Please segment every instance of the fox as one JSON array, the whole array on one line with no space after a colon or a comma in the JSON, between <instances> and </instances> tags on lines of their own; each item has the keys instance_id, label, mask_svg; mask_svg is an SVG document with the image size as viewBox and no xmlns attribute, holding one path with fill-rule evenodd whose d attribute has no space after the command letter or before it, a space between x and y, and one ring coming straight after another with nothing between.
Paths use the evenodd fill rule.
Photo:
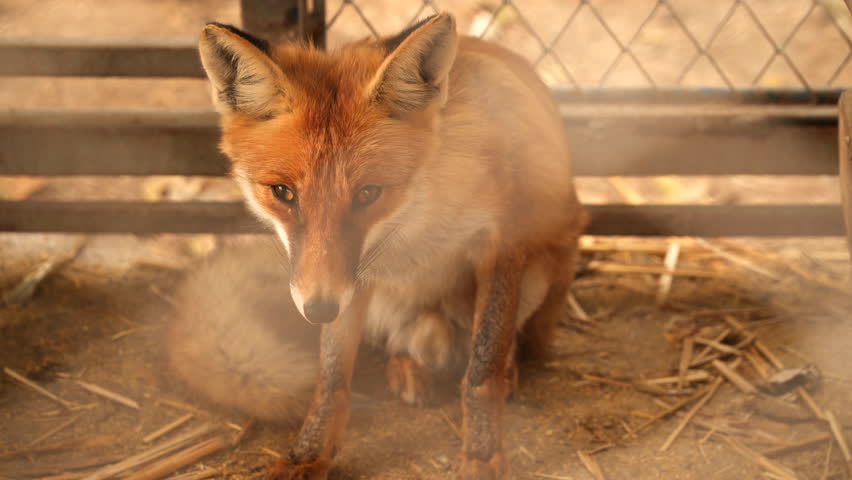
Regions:
<instances>
[{"instance_id":1,"label":"fox","mask_svg":"<svg viewBox=\"0 0 852 480\"><path fill-rule=\"evenodd\" d=\"M386 351L389 389L407 404L428 405L435 375L456 368L461 369L462 447L453 476L463 480L511 479L501 426L505 401L517 386L519 357L546 355L575 272L579 238L590 219L575 190L567 140L553 96L526 59L496 44L458 34L454 15L441 11L391 36L357 41L331 52L300 43L271 44L235 27L217 23L206 24L199 37L199 52L220 121L220 145L249 210L276 235L286 261L217 259L184 287L183 307L171 335L171 362L192 386L210 398L271 421L304 414L297 438L286 456L268 467L268 479L324 480L343 441L352 406L352 375L360 344L368 343ZM252 265L268 273L259 291L248 291L250 271ZM315 344L306 345L304 329L291 331L294 316L315 332ZM187 365L207 365L212 376L200 382ZM193 328L206 330L205 335L190 335Z\"/></svg>"}]
</instances>

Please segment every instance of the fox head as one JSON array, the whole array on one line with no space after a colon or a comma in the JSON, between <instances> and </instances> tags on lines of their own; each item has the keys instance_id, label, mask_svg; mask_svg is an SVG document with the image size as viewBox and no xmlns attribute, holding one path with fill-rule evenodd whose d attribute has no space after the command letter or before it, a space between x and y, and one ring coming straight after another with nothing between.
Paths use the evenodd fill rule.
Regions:
<instances>
[{"instance_id":1,"label":"fox head","mask_svg":"<svg viewBox=\"0 0 852 480\"><path fill-rule=\"evenodd\" d=\"M207 24L199 39L201 59L211 84L214 104L221 115L222 135L221 148L232 161L232 172L253 212L275 229L288 254L290 265L290 288L294 301L305 318L312 323L331 322L346 309L358 284L376 274L377 259L384 255L388 240L394 236L400 211L413 201L410 185L419 167L437 147L434 132L447 96L449 71L455 59L458 39L453 18L445 13L429 18L390 38L356 43L336 53L325 53L308 46L288 45L271 48L264 42L225 24Z\"/></svg>"}]
</instances>

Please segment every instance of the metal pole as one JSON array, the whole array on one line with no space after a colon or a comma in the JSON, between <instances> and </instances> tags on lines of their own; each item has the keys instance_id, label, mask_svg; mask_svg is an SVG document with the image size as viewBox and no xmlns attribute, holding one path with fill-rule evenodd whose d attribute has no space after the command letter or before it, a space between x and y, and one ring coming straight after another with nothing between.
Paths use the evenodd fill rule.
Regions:
<instances>
[{"instance_id":1,"label":"metal pole","mask_svg":"<svg viewBox=\"0 0 852 480\"><path fill-rule=\"evenodd\" d=\"M273 43L278 43L288 41L308 41L320 48L325 48L325 0L240 0L242 25L244 29L253 34L266 39Z\"/></svg>"}]
</instances>

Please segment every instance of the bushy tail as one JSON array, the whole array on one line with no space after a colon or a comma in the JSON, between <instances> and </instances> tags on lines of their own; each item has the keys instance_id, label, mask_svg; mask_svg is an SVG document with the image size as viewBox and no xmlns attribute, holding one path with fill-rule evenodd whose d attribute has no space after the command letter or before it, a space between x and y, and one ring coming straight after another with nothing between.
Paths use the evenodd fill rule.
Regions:
<instances>
[{"instance_id":1,"label":"bushy tail","mask_svg":"<svg viewBox=\"0 0 852 480\"><path fill-rule=\"evenodd\" d=\"M169 326L166 341L168 363L173 373L193 391L213 403L268 421L291 421L301 418L305 411L317 378L318 366L318 330L308 325L296 309L291 299L285 262L274 248L253 246L226 250L216 255L187 276L176 297L178 303L177 314Z\"/></svg>"}]
</instances>

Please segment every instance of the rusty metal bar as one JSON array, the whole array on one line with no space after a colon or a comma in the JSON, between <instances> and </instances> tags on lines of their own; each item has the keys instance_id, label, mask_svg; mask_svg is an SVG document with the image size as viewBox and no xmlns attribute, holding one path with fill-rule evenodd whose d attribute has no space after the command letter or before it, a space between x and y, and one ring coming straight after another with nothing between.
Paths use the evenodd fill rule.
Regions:
<instances>
[{"instance_id":1,"label":"rusty metal bar","mask_svg":"<svg viewBox=\"0 0 852 480\"><path fill-rule=\"evenodd\" d=\"M325 44L325 0L240 0L242 25L247 31L276 43L281 41L306 40L323 49Z\"/></svg>"}]
</instances>

